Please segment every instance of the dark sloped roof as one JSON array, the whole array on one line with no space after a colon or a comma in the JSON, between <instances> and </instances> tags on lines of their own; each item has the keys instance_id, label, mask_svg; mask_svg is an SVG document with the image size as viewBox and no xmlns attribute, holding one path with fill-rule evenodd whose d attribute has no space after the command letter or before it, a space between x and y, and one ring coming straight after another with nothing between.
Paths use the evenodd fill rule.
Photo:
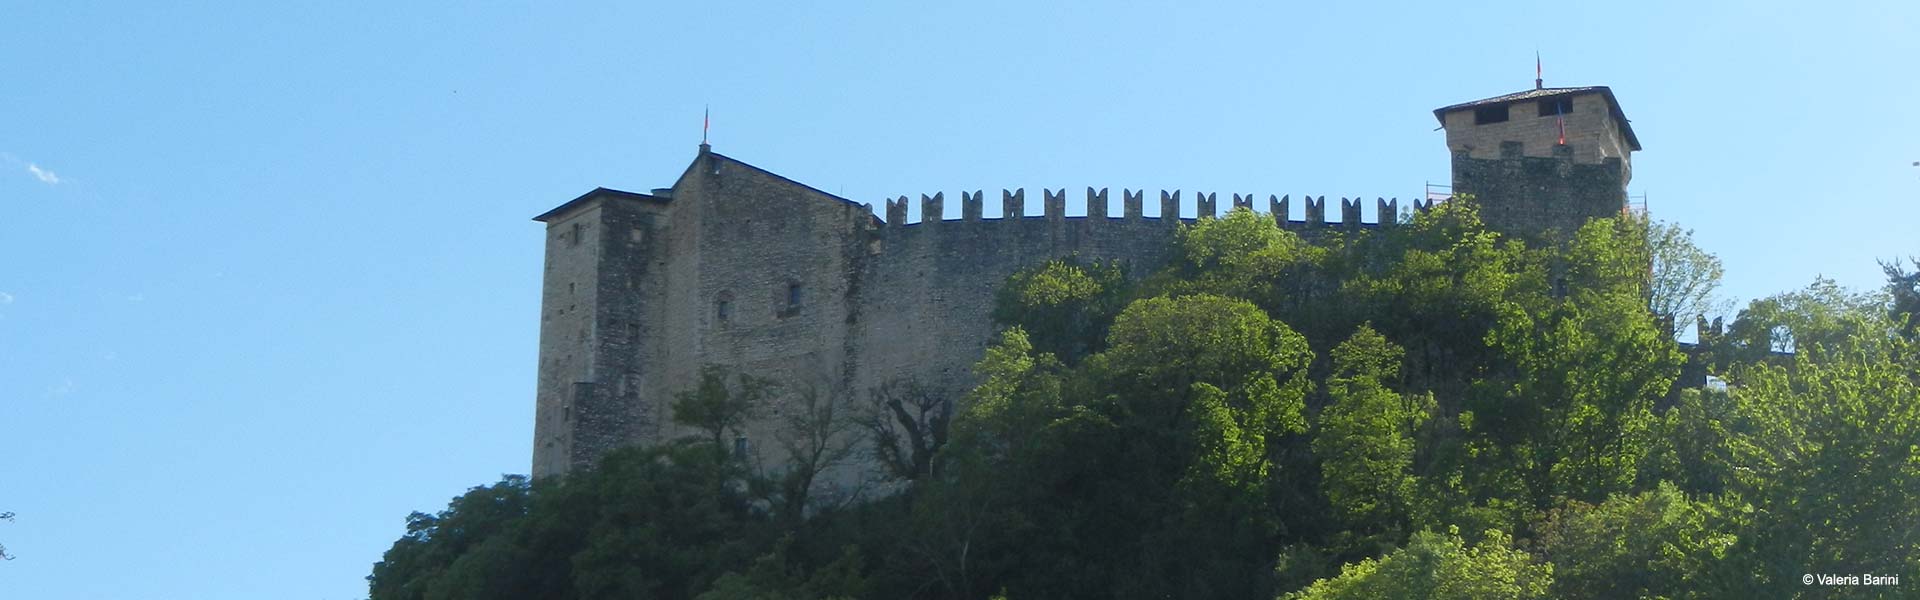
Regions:
<instances>
[{"instance_id":1,"label":"dark sloped roof","mask_svg":"<svg viewBox=\"0 0 1920 600\"><path fill-rule=\"evenodd\" d=\"M671 201L670 197L645 194L605 188L597 188L565 203L534 218L535 221L545 222L569 211L581 204L602 196L659 203L667 203ZM862 209L868 209L867 205L810 186L749 163L711 151L707 146L703 145L703 152L710 157L760 173L784 183L819 194L831 200ZM693 169L701 163L697 157L676 181L675 187L693 173ZM874 222L879 222L878 217L873 215Z\"/></svg>"},{"instance_id":2,"label":"dark sloped roof","mask_svg":"<svg viewBox=\"0 0 1920 600\"><path fill-rule=\"evenodd\" d=\"M864 203L857 202L816 188L771 171L716 152L709 152L712 156L763 174L784 182L854 206L865 207Z\"/></svg>"},{"instance_id":3,"label":"dark sloped roof","mask_svg":"<svg viewBox=\"0 0 1920 600\"><path fill-rule=\"evenodd\" d=\"M534 221L545 222L559 215L570 211L581 204L593 199L604 196L608 197L664 203L669 199L656 196L601 187L597 188L533 218Z\"/></svg>"},{"instance_id":4,"label":"dark sloped roof","mask_svg":"<svg viewBox=\"0 0 1920 600\"><path fill-rule=\"evenodd\" d=\"M763 174L782 182L819 194L828 198L865 211L871 223L877 225L884 222L876 215L872 214L871 209L868 205L830 193L792 179L771 171L719 153L708 151L711 156Z\"/></svg>"},{"instance_id":5,"label":"dark sloped roof","mask_svg":"<svg viewBox=\"0 0 1920 600\"><path fill-rule=\"evenodd\" d=\"M1591 93L1597 93L1603 95L1614 118L1618 122L1632 150L1639 152L1642 148L1639 142L1614 95L1608 86L1585 86L1581 87L1538 88L1446 106L1434 110L1435 118L1445 125L1444 115L1466 109L1567 95L1577 95Z\"/></svg>"}]
</instances>

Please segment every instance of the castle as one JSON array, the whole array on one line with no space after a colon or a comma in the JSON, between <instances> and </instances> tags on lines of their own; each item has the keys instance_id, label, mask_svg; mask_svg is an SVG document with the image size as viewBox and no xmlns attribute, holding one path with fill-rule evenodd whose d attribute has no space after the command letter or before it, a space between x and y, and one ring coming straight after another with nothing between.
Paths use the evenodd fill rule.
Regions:
<instances>
[{"instance_id":1,"label":"castle","mask_svg":"<svg viewBox=\"0 0 1920 600\"><path fill-rule=\"evenodd\" d=\"M856 395L892 382L911 381L958 398L972 383L970 370L997 333L989 317L997 286L1017 270L1059 257L1120 261L1137 276L1162 265L1181 217L1182 192L1158 192L1159 217L1143 215L1146 191L1087 188L1087 217L1066 215L1066 190L1040 190L1041 214L1029 216L1026 190L1001 191L1002 218L983 218L983 192L960 192L959 220L944 220L945 193L921 196L923 222L908 223L906 196L886 201L883 220L870 208L718 153L705 144L673 186L642 193L597 188L534 218L546 226L532 473L537 477L566 473L617 447L658 443L691 433L672 422L669 405L675 393L695 386L703 365L714 364L790 384ZM1603 87L1545 88L1537 82L1533 89L1436 109L1451 154L1453 193L1475 195L1490 228L1526 237L1575 229L1589 218L1611 216L1625 210L1632 152L1641 147L1611 90ZM1326 198L1302 197L1305 220L1289 220L1291 197L1268 196L1262 208L1282 226L1312 239L1324 231L1392 226L1400 216L1398 201L1376 199L1374 219L1364 221L1362 200L1339 198L1337 221L1328 221ZM742 452L773 435L774 419L748 424L735 449ZM1195 193L1191 205L1200 219L1220 214L1217 193ZM1255 208L1255 195L1229 194L1231 207ZM1432 200L1416 198L1411 209L1424 209Z\"/></svg>"}]
</instances>

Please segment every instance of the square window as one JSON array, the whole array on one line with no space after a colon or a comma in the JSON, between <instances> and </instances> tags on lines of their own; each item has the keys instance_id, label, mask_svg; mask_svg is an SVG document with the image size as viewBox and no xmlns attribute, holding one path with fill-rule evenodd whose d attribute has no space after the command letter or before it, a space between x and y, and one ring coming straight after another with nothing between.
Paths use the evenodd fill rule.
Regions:
<instances>
[{"instance_id":1,"label":"square window","mask_svg":"<svg viewBox=\"0 0 1920 600\"><path fill-rule=\"evenodd\" d=\"M1478 125L1502 122L1508 121L1509 115L1509 106L1504 104L1502 105L1482 107L1475 109L1475 124Z\"/></svg>"},{"instance_id":2,"label":"square window","mask_svg":"<svg viewBox=\"0 0 1920 600\"><path fill-rule=\"evenodd\" d=\"M1572 98L1568 97L1555 98L1538 101L1538 116L1545 117L1549 116L1568 115L1572 114L1573 110L1572 105Z\"/></svg>"}]
</instances>

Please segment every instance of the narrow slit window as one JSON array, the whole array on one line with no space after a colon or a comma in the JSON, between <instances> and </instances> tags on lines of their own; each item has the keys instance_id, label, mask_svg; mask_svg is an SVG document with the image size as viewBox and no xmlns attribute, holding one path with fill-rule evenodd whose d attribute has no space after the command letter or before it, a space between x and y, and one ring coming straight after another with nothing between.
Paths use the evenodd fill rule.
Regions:
<instances>
[{"instance_id":1,"label":"narrow slit window","mask_svg":"<svg viewBox=\"0 0 1920 600\"><path fill-rule=\"evenodd\" d=\"M789 310L796 310L800 308L802 304L802 286L798 283L789 283L787 287L787 305Z\"/></svg>"},{"instance_id":2,"label":"narrow slit window","mask_svg":"<svg viewBox=\"0 0 1920 600\"><path fill-rule=\"evenodd\" d=\"M732 313L732 304L733 298L730 292L721 292L717 297L715 303L715 317L718 322L725 323L730 321Z\"/></svg>"}]
</instances>

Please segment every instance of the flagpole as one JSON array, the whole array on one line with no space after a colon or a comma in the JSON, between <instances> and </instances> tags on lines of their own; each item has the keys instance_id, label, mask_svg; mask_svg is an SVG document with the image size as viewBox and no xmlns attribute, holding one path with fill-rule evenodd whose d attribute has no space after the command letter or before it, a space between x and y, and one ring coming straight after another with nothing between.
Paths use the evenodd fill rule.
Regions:
<instances>
[{"instance_id":1,"label":"flagpole","mask_svg":"<svg viewBox=\"0 0 1920 600\"><path fill-rule=\"evenodd\" d=\"M1536 89L1543 89L1543 79L1541 58L1537 49L1536 51Z\"/></svg>"}]
</instances>

